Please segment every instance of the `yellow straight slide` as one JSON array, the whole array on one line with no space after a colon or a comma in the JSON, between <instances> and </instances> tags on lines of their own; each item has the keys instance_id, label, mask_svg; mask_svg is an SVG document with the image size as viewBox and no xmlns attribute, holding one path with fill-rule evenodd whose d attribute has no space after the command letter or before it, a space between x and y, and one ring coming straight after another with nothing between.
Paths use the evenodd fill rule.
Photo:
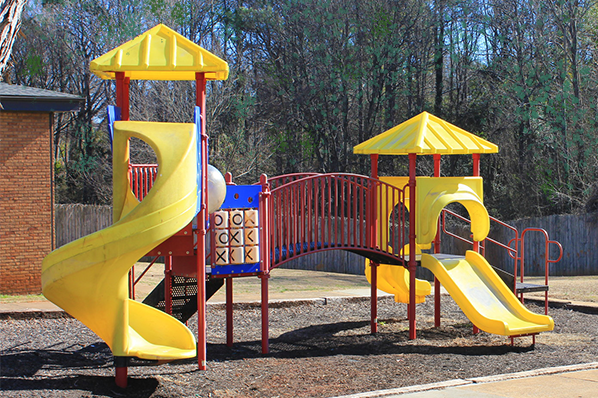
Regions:
<instances>
[{"instance_id":1,"label":"yellow straight slide","mask_svg":"<svg viewBox=\"0 0 598 398\"><path fill-rule=\"evenodd\" d=\"M472 323L480 329L489 333L507 336L513 336L550 331L554 329L554 321L550 316L536 314L530 311L522 304L491 267L484 257L474 251L467 251L465 257L461 256L442 254L438 255L422 254L422 265L432 271Z\"/></svg>"},{"instance_id":2,"label":"yellow straight slide","mask_svg":"<svg viewBox=\"0 0 598 398\"><path fill-rule=\"evenodd\" d=\"M128 298L128 272L135 262L149 251L188 224L196 214L198 193L197 175L198 155L195 124L119 121L114 124L113 159L113 197L114 225L70 243L52 252L42 262L42 289L46 297L83 323L107 343L115 356L129 356L152 360L170 360L196 357L195 337L187 327L168 314ZM156 153L159 166L158 175L151 190L141 203L133 195L128 181L129 137L136 137L148 143Z\"/></svg>"}]
</instances>

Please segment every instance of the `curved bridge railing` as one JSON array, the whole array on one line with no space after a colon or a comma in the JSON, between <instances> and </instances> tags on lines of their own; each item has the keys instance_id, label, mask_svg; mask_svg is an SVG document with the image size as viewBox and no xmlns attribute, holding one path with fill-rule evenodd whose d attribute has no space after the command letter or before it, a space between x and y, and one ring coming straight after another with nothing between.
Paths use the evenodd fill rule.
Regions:
<instances>
[{"instance_id":1,"label":"curved bridge railing","mask_svg":"<svg viewBox=\"0 0 598 398\"><path fill-rule=\"evenodd\" d=\"M271 269L297 257L314 252L337 249L352 251L378 262L400 265L406 265L402 250L408 239L404 205L405 191L382 181L361 175L333 173L301 175L296 177L273 178L275 182L269 202L269 238L271 253ZM387 219L378 215L388 215ZM383 242L379 237L385 237Z\"/></svg>"}]
</instances>

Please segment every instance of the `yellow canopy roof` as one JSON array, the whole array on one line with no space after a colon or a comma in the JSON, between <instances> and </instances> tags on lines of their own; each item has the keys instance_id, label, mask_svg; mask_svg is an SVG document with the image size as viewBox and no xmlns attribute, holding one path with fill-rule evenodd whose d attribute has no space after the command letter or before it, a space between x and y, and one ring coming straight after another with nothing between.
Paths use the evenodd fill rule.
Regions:
<instances>
[{"instance_id":1,"label":"yellow canopy roof","mask_svg":"<svg viewBox=\"0 0 598 398\"><path fill-rule=\"evenodd\" d=\"M115 72L125 72L125 76L133 80L195 80L195 72L205 72L207 80L226 80L229 72L228 64L223 60L189 40L163 24L159 24L146 32L101 56L93 60L90 65L90 70L99 77L103 79L115 79Z\"/></svg>"},{"instance_id":2,"label":"yellow canopy roof","mask_svg":"<svg viewBox=\"0 0 598 398\"><path fill-rule=\"evenodd\" d=\"M492 153L498 152L498 146L426 112L422 113L354 147L354 153L361 154L404 155L411 153L422 154L459 154Z\"/></svg>"}]
</instances>

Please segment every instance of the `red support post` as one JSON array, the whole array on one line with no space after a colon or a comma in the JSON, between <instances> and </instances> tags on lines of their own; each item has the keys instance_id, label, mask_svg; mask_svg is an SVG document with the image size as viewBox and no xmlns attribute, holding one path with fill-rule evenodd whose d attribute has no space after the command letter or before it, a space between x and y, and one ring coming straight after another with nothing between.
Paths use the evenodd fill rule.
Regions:
<instances>
[{"instance_id":1,"label":"red support post","mask_svg":"<svg viewBox=\"0 0 598 398\"><path fill-rule=\"evenodd\" d=\"M270 219L270 211L271 207L269 201L271 195L267 177L264 173L260 177L260 183L263 187L259 197L259 211L261 235L260 246L261 270L262 274L259 276L261 280L261 301L262 353L266 355L269 351L269 307L268 284L268 280L270 276L270 256L272 251L270 245L270 231L269 227Z\"/></svg>"},{"instance_id":2,"label":"red support post","mask_svg":"<svg viewBox=\"0 0 598 398\"><path fill-rule=\"evenodd\" d=\"M261 316L262 338L262 354L266 354L269 353L269 312L268 281L270 276L268 272L268 274L263 274L258 277L261 279Z\"/></svg>"},{"instance_id":3,"label":"red support post","mask_svg":"<svg viewBox=\"0 0 598 398\"><path fill-rule=\"evenodd\" d=\"M378 332L378 321L377 317L378 307L378 297L377 295L378 287L377 269L379 264L372 261L370 262L371 278L371 333L374 334ZM372 187L370 203L371 219L372 220L369 233L370 238L369 247L372 248L379 246L377 232L378 231L377 226L379 220L377 219L379 211L376 198L377 192L377 186L375 183ZM371 164L371 178L378 179L378 154L370 154Z\"/></svg>"},{"instance_id":4,"label":"red support post","mask_svg":"<svg viewBox=\"0 0 598 398\"><path fill-rule=\"evenodd\" d=\"M165 312L172 315L172 269L173 261L172 256L167 255L165 257L164 285L165 293Z\"/></svg>"},{"instance_id":5,"label":"red support post","mask_svg":"<svg viewBox=\"0 0 598 398\"><path fill-rule=\"evenodd\" d=\"M232 174L230 172L226 172L224 176L226 185L234 185L232 179Z\"/></svg>"},{"instance_id":6,"label":"red support post","mask_svg":"<svg viewBox=\"0 0 598 398\"><path fill-rule=\"evenodd\" d=\"M416 280L415 276L417 263L416 262L416 234L415 230L416 216L416 168L417 154L413 153L409 153L409 181L408 185L409 189L409 224L409 274L410 272L408 315L409 323L409 339L416 339L416 293L415 288L416 284Z\"/></svg>"},{"instance_id":7,"label":"red support post","mask_svg":"<svg viewBox=\"0 0 598 398\"><path fill-rule=\"evenodd\" d=\"M475 153L472 155L473 161L473 176L480 176L480 155L479 153Z\"/></svg>"},{"instance_id":8,"label":"red support post","mask_svg":"<svg viewBox=\"0 0 598 398\"><path fill-rule=\"evenodd\" d=\"M377 305L378 298L377 293L377 270L379 264L372 261L370 261L371 279L371 333L374 334L378 332Z\"/></svg>"},{"instance_id":9,"label":"red support post","mask_svg":"<svg viewBox=\"0 0 598 398\"><path fill-rule=\"evenodd\" d=\"M206 83L205 74L196 72L196 105L200 107L201 117L201 141L200 145L201 151L200 157L201 165L201 194L200 207L197 222L198 233L197 246L197 287L198 293L197 297L198 319L198 365L200 370L207 370L207 348L206 325L206 226L208 214L207 213L207 158L208 154L207 149L207 144L208 136L206 132L206 112L205 108L206 98Z\"/></svg>"},{"instance_id":10,"label":"red support post","mask_svg":"<svg viewBox=\"0 0 598 398\"><path fill-rule=\"evenodd\" d=\"M227 346L232 348L233 344L233 278L230 277L225 279L226 285L226 326Z\"/></svg>"},{"instance_id":11,"label":"red support post","mask_svg":"<svg viewBox=\"0 0 598 398\"><path fill-rule=\"evenodd\" d=\"M129 90L130 78L125 76L125 72L115 72L116 82L116 102L121 111L121 120L125 121L129 120Z\"/></svg>"},{"instance_id":12,"label":"red support post","mask_svg":"<svg viewBox=\"0 0 598 398\"><path fill-rule=\"evenodd\" d=\"M126 388L128 383L128 357L114 356L115 376L115 382L118 387L122 388Z\"/></svg>"},{"instance_id":13,"label":"red support post","mask_svg":"<svg viewBox=\"0 0 598 398\"><path fill-rule=\"evenodd\" d=\"M116 72L115 79L116 77L116 102L121 111L121 120L125 121L129 119L129 78L125 76L125 72ZM127 386L127 361L126 358L115 365L115 375L116 383L119 387L124 388ZM130 270L129 275L129 296L134 298L134 285L133 281L134 277Z\"/></svg>"},{"instance_id":14,"label":"red support post","mask_svg":"<svg viewBox=\"0 0 598 398\"><path fill-rule=\"evenodd\" d=\"M434 317L435 327L440 327L441 323L441 319L440 315L441 311L441 286L440 282L436 276L434 276ZM434 162L434 177L440 177L441 165L441 154L433 154ZM434 242L434 253L440 253L440 243L441 245L440 236L440 219L438 222L437 233Z\"/></svg>"}]
</instances>

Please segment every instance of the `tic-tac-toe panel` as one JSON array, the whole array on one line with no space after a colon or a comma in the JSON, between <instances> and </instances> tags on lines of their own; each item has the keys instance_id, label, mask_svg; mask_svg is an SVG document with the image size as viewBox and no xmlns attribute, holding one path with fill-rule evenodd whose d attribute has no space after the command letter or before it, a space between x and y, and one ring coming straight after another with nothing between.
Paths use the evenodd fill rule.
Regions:
<instances>
[{"instance_id":1,"label":"tic-tac-toe panel","mask_svg":"<svg viewBox=\"0 0 598 398\"><path fill-rule=\"evenodd\" d=\"M258 246L246 246L244 256L245 254L245 261L249 263L250 262L259 262L260 260L259 254L259 250Z\"/></svg>"},{"instance_id":2,"label":"tic-tac-toe panel","mask_svg":"<svg viewBox=\"0 0 598 398\"><path fill-rule=\"evenodd\" d=\"M244 239L245 245L250 246L258 246L259 244L259 228L255 227L256 228L245 228L244 231Z\"/></svg>"},{"instance_id":3,"label":"tic-tac-toe panel","mask_svg":"<svg viewBox=\"0 0 598 398\"><path fill-rule=\"evenodd\" d=\"M215 265L219 266L220 265L226 265L230 264L229 257L229 249L226 247L216 247L215 252Z\"/></svg>"},{"instance_id":4,"label":"tic-tac-toe panel","mask_svg":"<svg viewBox=\"0 0 598 398\"><path fill-rule=\"evenodd\" d=\"M211 219L212 227L213 250L215 255L212 264L212 275L249 274L261 272L259 238L260 231L259 224L259 195L262 186L227 186L227 195L221 209L213 214Z\"/></svg>"},{"instance_id":5,"label":"tic-tac-toe panel","mask_svg":"<svg viewBox=\"0 0 598 398\"><path fill-rule=\"evenodd\" d=\"M227 229L219 229L215 230L215 243L217 247L225 247L229 246L229 230Z\"/></svg>"},{"instance_id":6,"label":"tic-tac-toe panel","mask_svg":"<svg viewBox=\"0 0 598 398\"><path fill-rule=\"evenodd\" d=\"M254 209L247 209L249 210L244 210L244 219L245 227L251 228L259 226L258 225L258 210Z\"/></svg>"},{"instance_id":7,"label":"tic-tac-toe panel","mask_svg":"<svg viewBox=\"0 0 598 398\"><path fill-rule=\"evenodd\" d=\"M214 228L219 229L224 229L228 228L229 211L215 211L213 215L213 222Z\"/></svg>"}]
</instances>

